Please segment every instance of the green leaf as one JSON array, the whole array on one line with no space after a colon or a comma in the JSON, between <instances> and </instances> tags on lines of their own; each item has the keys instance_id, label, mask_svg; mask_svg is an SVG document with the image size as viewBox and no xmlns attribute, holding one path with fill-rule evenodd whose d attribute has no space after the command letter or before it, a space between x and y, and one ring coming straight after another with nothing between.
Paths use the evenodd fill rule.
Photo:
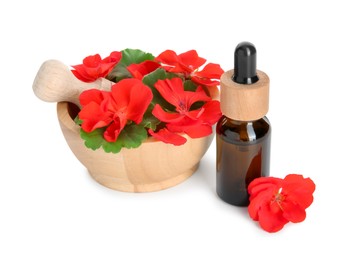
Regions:
<instances>
[{"instance_id":1,"label":"green leaf","mask_svg":"<svg viewBox=\"0 0 352 260\"><path fill-rule=\"evenodd\" d=\"M116 153L120 152L123 147L130 149L131 148L135 148L139 147L142 143L148 136L147 132L142 123L138 125L133 123L126 126L121 132L116 142L108 142L104 139L103 134L106 128L100 128L88 133L81 129L80 132L81 137L85 142L86 147L95 150L101 147L103 148L105 152L110 153Z\"/></svg>"},{"instance_id":2,"label":"green leaf","mask_svg":"<svg viewBox=\"0 0 352 260\"><path fill-rule=\"evenodd\" d=\"M185 80L184 85L185 92L186 91L190 91L195 92L197 88L197 85L191 80Z\"/></svg>"},{"instance_id":3,"label":"green leaf","mask_svg":"<svg viewBox=\"0 0 352 260\"><path fill-rule=\"evenodd\" d=\"M117 82L125 78L130 78L131 76L130 72L127 69L128 66L132 64L138 64L144 61L149 60L154 60L154 56L152 54L144 52L138 49L126 49L122 51L122 57L120 61L108 75L107 78L112 81Z\"/></svg>"},{"instance_id":4,"label":"green leaf","mask_svg":"<svg viewBox=\"0 0 352 260\"><path fill-rule=\"evenodd\" d=\"M117 153L121 151L122 147L122 143L117 140L116 142L107 142L104 138L104 141L102 145L103 148L105 152L110 153Z\"/></svg>"},{"instance_id":5,"label":"green leaf","mask_svg":"<svg viewBox=\"0 0 352 260\"><path fill-rule=\"evenodd\" d=\"M122 61L124 64L129 65L133 63L137 63L137 64L147 60L154 60L155 57L150 53L147 53L138 49L130 49L128 48L122 51L122 59L120 62Z\"/></svg>"},{"instance_id":6,"label":"green leaf","mask_svg":"<svg viewBox=\"0 0 352 260\"><path fill-rule=\"evenodd\" d=\"M79 117L78 115L77 115L74 120L75 124L79 125L80 126L83 122Z\"/></svg>"},{"instance_id":7,"label":"green leaf","mask_svg":"<svg viewBox=\"0 0 352 260\"><path fill-rule=\"evenodd\" d=\"M148 137L147 132L143 125L139 124L139 125L134 124L130 124L125 127L121 132L118 139L122 144L122 146L129 149L130 148L136 148L140 146L144 140Z\"/></svg>"},{"instance_id":8,"label":"green leaf","mask_svg":"<svg viewBox=\"0 0 352 260\"><path fill-rule=\"evenodd\" d=\"M141 123L145 128L149 128L155 131L157 127L160 123L160 120L155 117L152 113L153 107L155 107L151 104L150 104L147 110L144 115L143 120Z\"/></svg>"},{"instance_id":9,"label":"green leaf","mask_svg":"<svg viewBox=\"0 0 352 260\"><path fill-rule=\"evenodd\" d=\"M140 124L138 125L134 124L130 124L125 127L121 132L118 138L115 143L108 142L104 140L102 146L105 152L109 152L116 153L120 152L123 147L127 148L128 149L132 148L136 148L140 146L144 140L148 137L146 129Z\"/></svg>"},{"instance_id":10,"label":"green leaf","mask_svg":"<svg viewBox=\"0 0 352 260\"><path fill-rule=\"evenodd\" d=\"M104 129L100 128L101 129L97 129L89 133L84 131L83 129L80 129L80 134L81 138L85 141L85 146L93 150L95 150L101 147L101 145L105 142L105 138L104 140L103 135Z\"/></svg>"}]
</instances>

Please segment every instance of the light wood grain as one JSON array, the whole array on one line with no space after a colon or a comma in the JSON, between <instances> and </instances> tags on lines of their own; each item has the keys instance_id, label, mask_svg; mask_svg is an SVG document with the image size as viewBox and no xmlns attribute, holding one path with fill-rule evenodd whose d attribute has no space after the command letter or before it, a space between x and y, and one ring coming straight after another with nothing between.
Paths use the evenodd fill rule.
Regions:
<instances>
[{"instance_id":1,"label":"light wood grain","mask_svg":"<svg viewBox=\"0 0 352 260\"><path fill-rule=\"evenodd\" d=\"M58 117L63 134L70 148L77 158L88 170L91 176L98 182L103 185L112 189L129 192L146 192L162 190L177 185L192 175L197 169L201 159L209 147L213 139L214 134L207 137L194 139L187 137L187 143L181 146L176 146L158 141L151 137L139 147L134 149L127 149L123 148L119 154L106 153L102 148L94 151L85 147L84 142L79 135L80 128L74 122L69 112L72 105L66 102L61 102L57 104L57 111Z\"/></svg>"},{"instance_id":2,"label":"light wood grain","mask_svg":"<svg viewBox=\"0 0 352 260\"><path fill-rule=\"evenodd\" d=\"M88 89L93 89L110 90L112 85L114 83L104 78L100 78L94 82L90 83L83 82L76 78L70 70L70 68L61 62L56 60L48 60L43 63L38 71L33 83L33 91L37 97L44 101L51 102L58 102L65 101L73 103L79 106L79 102L78 98L81 92Z\"/></svg>"},{"instance_id":3,"label":"light wood grain","mask_svg":"<svg viewBox=\"0 0 352 260\"><path fill-rule=\"evenodd\" d=\"M253 121L262 118L267 114L269 107L269 77L264 72L257 70L257 74L260 80L255 83L248 85L235 83L232 79L232 75L234 74L234 70L231 70L224 73L221 77L220 82L221 82L220 93L221 110L223 114L232 119L242 121Z\"/></svg>"}]
</instances>

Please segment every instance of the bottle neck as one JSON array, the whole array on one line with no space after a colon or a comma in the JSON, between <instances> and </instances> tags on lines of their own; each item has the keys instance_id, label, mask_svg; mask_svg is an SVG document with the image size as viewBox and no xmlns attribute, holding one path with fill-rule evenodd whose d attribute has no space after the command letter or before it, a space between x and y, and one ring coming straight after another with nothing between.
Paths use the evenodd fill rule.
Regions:
<instances>
[{"instance_id":1,"label":"bottle neck","mask_svg":"<svg viewBox=\"0 0 352 260\"><path fill-rule=\"evenodd\" d=\"M255 120L251 120L247 121L234 119L226 116L227 115L223 115L227 118L227 120L231 121L231 123L237 125L241 125L245 124L252 125L256 122L263 120L267 121L268 123L268 118L265 116L261 118Z\"/></svg>"},{"instance_id":2,"label":"bottle neck","mask_svg":"<svg viewBox=\"0 0 352 260\"><path fill-rule=\"evenodd\" d=\"M257 120L251 121L244 121L234 120L225 116L223 116L219 121L217 125L217 134L221 136L229 142L232 143L240 143L247 142L251 143L256 142L260 139L264 138L266 136L270 135L270 129L271 129L269 121L266 116Z\"/></svg>"}]
</instances>

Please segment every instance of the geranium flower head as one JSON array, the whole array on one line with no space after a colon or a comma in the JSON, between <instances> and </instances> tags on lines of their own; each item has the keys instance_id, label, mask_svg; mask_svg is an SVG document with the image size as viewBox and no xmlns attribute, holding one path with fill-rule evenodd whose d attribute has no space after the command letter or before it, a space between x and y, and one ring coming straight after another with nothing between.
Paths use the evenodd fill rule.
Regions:
<instances>
[{"instance_id":1,"label":"geranium flower head","mask_svg":"<svg viewBox=\"0 0 352 260\"><path fill-rule=\"evenodd\" d=\"M185 133L193 138L197 138L206 136L212 133L212 126L221 116L220 103L211 99L205 92L202 87L198 87L196 91L185 91L183 85L182 79L178 78L171 78L173 79L159 80L155 85L155 87L159 92L163 98L175 107L175 112L170 112L166 111L158 104L156 104L152 112L154 116L162 122L166 123L166 127L168 131L159 131L157 134L152 131L148 132L156 138L177 145L180 143L180 139L169 133ZM200 108L196 109L192 109L192 105L197 102L204 102L205 104Z\"/></svg>"},{"instance_id":2,"label":"geranium flower head","mask_svg":"<svg viewBox=\"0 0 352 260\"><path fill-rule=\"evenodd\" d=\"M207 86L215 86L219 85L219 81L220 77L224 72L221 67L217 64L210 63L205 66L200 72L199 69L200 67L206 63L206 59L199 57L197 51L193 50L188 51L179 55L177 55L174 51L170 50L166 50L154 59L159 62L160 62L167 71L175 73L181 73L186 79L190 79L196 83L201 84Z\"/></svg>"},{"instance_id":3,"label":"geranium flower head","mask_svg":"<svg viewBox=\"0 0 352 260\"><path fill-rule=\"evenodd\" d=\"M123 129L130 120L137 124L141 123L143 116L153 97L150 89L139 80L135 79L124 79L113 85L110 92L93 89L82 92L80 96L80 101L82 108L79 113L79 117L82 122L81 128L88 133L98 128L105 127L104 136L105 140L109 142L115 142Z\"/></svg>"},{"instance_id":4,"label":"geranium flower head","mask_svg":"<svg viewBox=\"0 0 352 260\"><path fill-rule=\"evenodd\" d=\"M220 75L224 72L219 65L211 63L205 65L206 59L200 57L196 51L192 50L179 54L171 50L166 50L157 57L141 50L128 48L118 52L113 52L103 60L99 54L86 57L81 64L73 66L72 73L80 80L86 82L93 82L100 78L104 78L112 82L111 84L86 84L87 88L97 88L84 90L79 97L81 108L76 122L81 128L81 136L88 148L95 150L101 147L107 152L119 153L122 148L138 148L150 135L163 142L182 146L189 138L200 138L212 134L214 125L222 115L218 98L219 92L218 88Z\"/></svg>"},{"instance_id":5,"label":"geranium flower head","mask_svg":"<svg viewBox=\"0 0 352 260\"><path fill-rule=\"evenodd\" d=\"M276 232L280 230L289 222L297 223L302 221L306 218L306 214L305 210L313 203L313 193L315 189L315 183L309 178L305 178L301 175L295 174L289 174L283 179L272 177L262 177L255 179L249 184L248 189L250 203L248 207L248 211L251 218L256 221L259 221L260 226L265 230L269 232Z\"/></svg>"},{"instance_id":6,"label":"geranium flower head","mask_svg":"<svg viewBox=\"0 0 352 260\"><path fill-rule=\"evenodd\" d=\"M191 50L186 52L179 55L177 55L174 51L170 50L166 50L154 59L164 64L167 71L177 73L190 73L197 69L201 66L206 62L206 59L199 57L197 52L195 50Z\"/></svg>"},{"instance_id":7,"label":"geranium flower head","mask_svg":"<svg viewBox=\"0 0 352 260\"><path fill-rule=\"evenodd\" d=\"M93 82L101 77L106 77L113 68L120 60L122 56L121 52L114 51L107 57L101 60L101 55L97 54L89 56L83 59L83 64L76 65L72 66L75 70L71 70L76 77L82 81L87 82Z\"/></svg>"}]
</instances>

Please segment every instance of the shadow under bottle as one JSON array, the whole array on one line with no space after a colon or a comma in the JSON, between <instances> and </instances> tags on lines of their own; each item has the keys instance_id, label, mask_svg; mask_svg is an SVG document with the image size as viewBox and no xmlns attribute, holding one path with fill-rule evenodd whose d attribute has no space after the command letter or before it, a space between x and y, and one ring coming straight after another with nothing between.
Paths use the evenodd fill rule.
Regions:
<instances>
[{"instance_id":1,"label":"shadow under bottle","mask_svg":"<svg viewBox=\"0 0 352 260\"><path fill-rule=\"evenodd\" d=\"M270 166L270 148L271 128L268 119L264 117L258 120L250 122L233 120L225 116L219 120L216 131L217 153L217 161L216 188L218 196L227 203L238 206L248 206L249 202L249 196L247 190L249 183L256 178L269 176Z\"/></svg>"}]
</instances>

